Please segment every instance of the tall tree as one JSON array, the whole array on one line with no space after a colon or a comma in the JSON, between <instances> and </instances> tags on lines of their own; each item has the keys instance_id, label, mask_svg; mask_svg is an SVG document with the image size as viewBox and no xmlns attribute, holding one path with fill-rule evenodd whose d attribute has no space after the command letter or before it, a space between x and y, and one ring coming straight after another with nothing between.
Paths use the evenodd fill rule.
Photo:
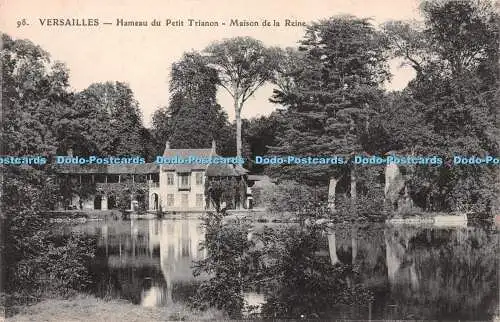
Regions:
<instances>
[{"instance_id":1,"label":"tall tree","mask_svg":"<svg viewBox=\"0 0 500 322\"><path fill-rule=\"evenodd\" d=\"M5 277L2 291L8 294L7 299L16 299L22 303L28 299L32 300L44 292L51 292L51 296L62 290L67 295L69 289L83 289L88 283L87 260L94 253L85 244L84 240L74 235L66 237L55 236L46 217L40 213L50 209L58 202L58 188L50 173L51 164L40 166L0 164L1 183L0 218L2 222L2 238L5 243L0 249L2 277ZM66 122L72 102L73 96L68 90L68 71L63 64L52 61L48 53L38 46L26 40L14 40L6 34L2 34L1 62L2 68L2 107L0 112L1 130L0 155L23 156L38 155L48 157L56 153L60 145L60 139L65 133L61 124Z\"/></svg>"},{"instance_id":2,"label":"tall tree","mask_svg":"<svg viewBox=\"0 0 500 322\"><path fill-rule=\"evenodd\" d=\"M167 106L160 106L153 112L152 119L151 133L154 139L156 146L157 151L161 153L162 149L164 149L165 142L169 139L171 133L171 129L170 114Z\"/></svg>"},{"instance_id":3,"label":"tall tree","mask_svg":"<svg viewBox=\"0 0 500 322\"><path fill-rule=\"evenodd\" d=\"M244 137L244 146L248 146L250 160L246 167L252 172L255 173L263 172L265 168L263 165L259 165L252 162L256 156L264 156L268 154L269 150L269 146L273 146L277 144L277 136L280 132L284 121L282 118L281 111L276 111L267 116L263 116L248 120L243 129Z\"/></svg>"},{"instance_id":4,"label":"tall tree","mask_svg":"<svg viewBox=\"0 0 500 322\"><path fill-rule=\"evenodd\" d=\"M222 154L234 152L225 151L229 148L227 142L231 132L226 114L216 100L218 76L216 71L207 65L205 60L200 54L194 52L184 54L181 60L172 65L170 88L171 97L169 106L156 111L153 116L153 130L162 149L166 141L169 141L172 148L205 148L211 146L211 142L215 139L218 145L218 152Z\"/></svg>"},{"instance_id":5,"label":"tall tree","mask_svg":"<svg viewBox=\"0 0 500 322\"><path fill-rule=\"evenodd\" d=\"M499 40L498 15L489 1L423 1L421 7L425 20L421 26L414 26L405 22L392 22L384 26L384 31L396 57L400 57L407 61L416 71L417 75L402 94L404 98L392 106L398 110L407 109L408 104L402 105L404 101L411 102L410 106L418 106L413 115L408 115L406 122L424 124L427 133L423 135L420 127L407 127L403 130L407 135L401 139L407 147L415 146L423 153L447 156L460 155L497 155L499 150L498 103L498 57ZM412 177L414 189L419 190L423 187L429 187L425 193L427 201L426 207L437 210L460 210L491 211L495 197L494 181L498 179L498 171L495 167L479 166L444 168L417 168ZM387 111L386 125L397 130L393 133L394 137L402 127L392 122L396 119L388 116L396 110Z\"/></svg>"},{"instance_id":6,"label":"tall tree","mask_svg":"<svg viewBox=\"0 0 500 322\"><path fill-rule=\"evenodd\" d=\"M81 152L96 153L103 155L118 156L146 155L144 147L142 117L138 103L133 96L133 92L127 84L119 82L93 83L87 88L76 94L72 118L74 126L78 128L77 134L93 144L87 150Z\"/></svg>"},{"instance_id":7,"label":"tall tree","mask_svg":"<svg viewBox=\"0 0 500 322\"><path fill-rule=\"evenodd\" d=\"M233 98L236 124L236 144L237 156L242 156L242 145L241 112L245 102L267 81L271 79L276 65L276 50L271 48L267 48L259 41L250 37L236 37L211 44L204 51L208 54L207 59L211 65L218 73L219 85L225 89Z\"/></svg>"},{"instance_id":8,"label":"tall tree","mask_svg":"<svg viewBox=\"0 0 500 322\"><path fill-rule=\"evenodd\" d=\"M345 160L349 159L351 153L364 151L359 137L367 130L375 105L381 104L382 92L379 85L390 76L387 69L385 49L380 37L368 20L342 16L313 23L308 28L299 48L303 55L303 67L298 66L300 73L294 73L293 86L285 90L280 88L276 90L273 99L287 107L286 116L288 121L284 133L279 139L279 145L271 151L281 154L293 154L306 156L331 155L344 155ZM336 186L336 178L348 168L328 165L311 167L298 165L283 167L284 173L301 179L312 184L326 184L330 177L330 184ZM351 191L353 198L357 189L354 185Z\"/></svg>"},{"instance_id":9,"label":"tall tree","mask_svg":"<svg viewBox=\"0 0 500 322\"><path fill-rule=\"evenodd\" d=\"M72 95L68 91L69 85L68 81L69 75L65 66L59 62L52 62L48 53L41 48L26 40L14 40L6 34L2 34L3 47L1 51L2 67L2 132L0 145L3 149L3 154L10 155L41 155L48 156L55 153L58 147L58 136L59 124L72 103Z\"/></svg>"}]
</instances>

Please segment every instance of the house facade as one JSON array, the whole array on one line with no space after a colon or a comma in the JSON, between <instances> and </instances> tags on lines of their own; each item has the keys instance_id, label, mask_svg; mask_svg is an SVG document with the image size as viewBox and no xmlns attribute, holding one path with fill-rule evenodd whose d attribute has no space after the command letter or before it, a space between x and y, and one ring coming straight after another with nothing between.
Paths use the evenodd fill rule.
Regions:
<instances>
[{"instance_id":1,"label":"house facade","mask_svg":"<svg viewBox=\"0 0 500 322\"><path fill-rule=\"evenodd\" d=\"M61 204L61 209L96 210L109 210L116 209L141 210L153 212L177 212L188 211L193 212L213 209L214 205L207 192L213 182L236 182L246 191L246 175L248 171L238 165L230 164L205 164L193 162L178 164L164 164L150 163L142 164L82 165L61 166L58 170L59 180L65 180L72 188L65 202ZM166 159L210 158L217 157L215 140L211 148L203 149L171 149L168 141L162 156ZM245 207L245 201L237 198L231 203L236 207Z\"/></svg>"},{"instance_id":2,"label":"house facade","mask_svg":"<svg viewBox=\"0 0 500 322\"><path fill-rule=\"evenodd\" d=\"M161 164L159 167L159 183L156 187L151 187L149 191L150 205L149 210L153 211L157 210L168 211L201 211L208 207L205 199L206 165L194 163L188 164ZM209 157L215 154L215 146L210 149L171 149L168 142L167 142L163 156L165 158L188 158L189 156L202 157Z\"/></svg>"},{"instance_id":3,"label":"house facade","mask_svg":"<svg viewBox=\"0 0 500 322\"><path fill-rule=\"evenodd\" d=\"M161 164L159 167L159 184L155 187L150 187L149 193L150 199L150 210L175 211L202 211L214 207L206 191L212 181L233 179L239 182L245 182L244 178L248 171L237 165L229 164L207 164L193 162L181 164ZM163 156L164 159L173 160L177 158L181 158L185 160L192 159L212 159L219 156L216 152L216 145L214 140L211 148L203 149L172 149L167 141Z\"/></svg>"}]
</instances>

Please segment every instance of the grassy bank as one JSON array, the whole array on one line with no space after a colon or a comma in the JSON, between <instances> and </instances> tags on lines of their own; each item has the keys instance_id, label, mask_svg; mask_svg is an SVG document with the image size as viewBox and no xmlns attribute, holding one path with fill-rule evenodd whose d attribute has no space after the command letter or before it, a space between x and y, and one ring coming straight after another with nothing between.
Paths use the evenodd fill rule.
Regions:
<instances>
[{"instance_id":1,"label":"grassy bank","mask_svg":"<svg viewBox=\"0 0 500 322\"><path fill-rule=\"evenodd\" d=\"M101 321L131 322L136 321L176 321L183 320L187 321L200 320L220 320L225 318L222 312L211 310L203 312L192 310L181 304L174 304L164 307L151 308L138 306L126 301L114 300L105 300L96 298L92 296L82 295L67 300L59 299L46 299L34 305L26 307L20 309L20 313L5 320L10 322L41 321L73 322L74 321L92 321L96 322Z\"/></svg>"}]
</instances>

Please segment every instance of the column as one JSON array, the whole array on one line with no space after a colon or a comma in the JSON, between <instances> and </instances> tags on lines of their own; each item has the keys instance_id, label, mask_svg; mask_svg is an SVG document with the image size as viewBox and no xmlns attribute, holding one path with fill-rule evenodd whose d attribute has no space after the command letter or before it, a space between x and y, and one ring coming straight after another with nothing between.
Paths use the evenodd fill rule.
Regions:
<instances>
[{"instance_id":1,"label":"column","mask_svg":"<svg viewBox=\"0 0 500 322\"><path fill-rule=\"evenodd\" d=\"M101 204L101 210L108 210L108 200L106 195L104 195L103 197L102 195Z\"/></svg>"}]
</instances>

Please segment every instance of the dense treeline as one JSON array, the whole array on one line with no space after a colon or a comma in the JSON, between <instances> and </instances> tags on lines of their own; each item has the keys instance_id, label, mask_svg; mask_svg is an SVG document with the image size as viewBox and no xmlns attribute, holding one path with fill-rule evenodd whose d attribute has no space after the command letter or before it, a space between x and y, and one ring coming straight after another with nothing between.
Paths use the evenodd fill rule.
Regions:
<instances>
[{"instance_id":1,"label":"dense treeline","mask_svg":"<svg viewBox=\"0 0 500 322\"><path fill-rule=\"evenodd\" d=\"M64 155L68 152L84 156L93 155L127 156L134 155L143 155L151 159L156 152L149 131L143 127L140 110L131 90L127 84L119 82L95 83L79 93L69 90L69 72L63 64L51 60L50 55L38 46L26 40L14 40L6 34L2 34L1 62L2 66L2 108L1 155L20 156L44 156L50 158L57 154ZM6 308L12 308L13 304L29 302L48 295L68 295L75 291L84 291L91 283L87 269L95 249L94 241L77 234L62 237L54 233L47 219L42 213L53 208L68 192L68 188L78 189L58 184L53 180L53 164L41 166L29 166L1 165L2 177L1 213L2 217L2 274L3 278L2 289L8 293Z\"/></svg>"},{"instance_id":2,"label":"dense treeline","mask_svg":"<svg viewBox=\"0 0 500 322\"><path fill-rule=\"evenodd\" d=\"M498 76L499 20L493 6L487 1L424 1L421 6L425 21L421 24L398 21L387 22L379 29L375 29L368 21L351 17L337 17L310 25L297 50L291 49L285 52L284 68L278 72L277 86L272 100L287 107L282 118L283 131L274 132L277 142L270 151L275 153L306 155L339 154L348 156L353 153L382 155L391 152L413 155L438 155L448 160L454 155L478 156L499 155ZM427 210L492 212L498 195L498 167L481 165L450 167L409 167L405 169L409 192L418 206ZM343 179L347 186L339 187L353 198L364 189L366 194L372 185L363 187L361 180L367 179L366 169L357 168L350 164L344 167L314 167L294 166L280 167L270 172L281 177L326 185L330 176ZM389 58L398 58L415 69L416 77L401 92L383 92L380 85L388 78L387 63Z\"/></svg>"},{"instance_id":3,"label":"dense treeline","mask_svg":"<svg viewBox=\"0 0 500 322\"><path fill-rule=\"evenodd\" d=\"M153 116L153 126L152 133L158 144L158 151L163 152L165 142L169 141L171 148L210 148L212 140L216 140L219 154L224 155L234 155L234 147L233 132L226 113L217 102L216 98L218 77L216 71L206 65L202 56L197 53L189 53L184 55L180 61L172 65L170 88L170 105L156 110Z\"/></svg>"},{"instance_id":4,"label":"dense treeline","mask_svg":"<svg viewBox=\"0 0 500 322\"><path fill-rule=\"evenodd\" d=\"M69 90L69 72L61 62L52 62L49 54L39 47L27 40L13 40L7 35L3 33L2 66L3 86L2 90L3 122L1 143L4 155L41 155L49 157L57 153L64 154L71 148L74 154L85 155L106 155L115 156L144 155L150 157L155 153L149 134L143 126L141 112L131 90L127 84L119 82L96 83L81 91L74 93Z\"/></svg>"},{"instance_id":5,"label":"dense treeline","mask_svg":"<svg viewBox=\"0 0 500 322\"><path fill-rule=\"evenodd\" d=\"M269 167L253 164L253 156L271 154L311 156L326 155L342 155L349 160L353 154L383 155L389 153L408 155L438 155L447 161L455 155L481 156L498 154L498 15L489 1L422 1L423 22L388 21L377 28L368 20L347 15L318 21L309 25L297 48L265 48L260 42L241 37L213 44L200 53L192 52L173 66L170 106L155 113L153 128L159 143L170 137L178 147L207 146L208 138L217 137L224 154L235 153L234 141L227 137L236 135L236 151L240 145L247 162L246 166L254 172L265 172L278 179L293 180L306 185L323 187L334 182L337 193L344 193L351 200L383 195L383 167L359 167L350 162L343 166L289 166ZM420 209L437 211L469 211L489 213L499 206L495 204L498 193L498 166L435 167L409 166L401 169L405 175L407 192ZM236 102L240 96L253 94L265 80L276 86L271 100L281 108L268 116L229 125L223 115L208 121L202 117L211 111L210 104L214 104L217 86L230 92ZM390 79L389 62L396 57L415 71L415 78L401 91L387 92L384 87ZM179 137L178 130L181 126L194 130ZM201 90L193 92L192 78ZM237 106L236 113L240 112L244 100ZM268 62L264 67L252 61ZM240 126L243 136L237 136ZM187 97L196 104L186 102Z\"/></svg>"}]
</instances>

